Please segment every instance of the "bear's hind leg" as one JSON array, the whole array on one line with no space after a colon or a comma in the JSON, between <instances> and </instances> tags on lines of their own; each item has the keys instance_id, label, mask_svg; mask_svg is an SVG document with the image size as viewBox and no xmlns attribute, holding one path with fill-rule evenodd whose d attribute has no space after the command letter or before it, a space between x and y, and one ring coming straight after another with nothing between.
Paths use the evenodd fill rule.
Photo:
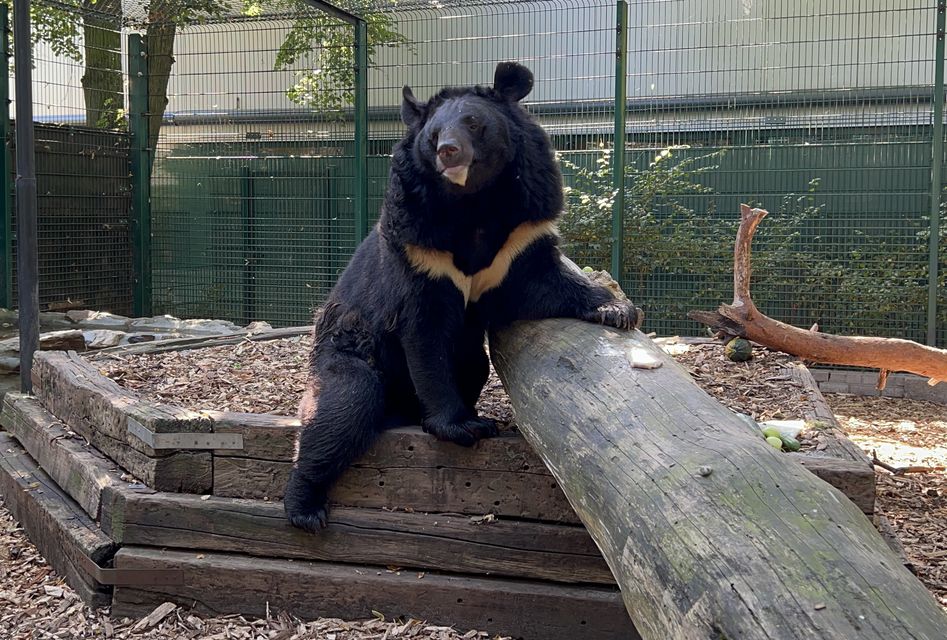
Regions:
<instances>
[{"instance_id":1,"label":"bear's hind leg","mask_svg":"<svg viewBox=\"0 0 947 640\"><path fill-rule=\"evenodd\" d=\"M379 373L360 358L336 355L330 365L321 372L321 390L315 415L303 424L298 443L297 458L285 491L284 508L288 519L292 525L315 533L327 525L328 493L332 485L345 470L368 450L384 420L384 387Z\"/></svg>"}]
</instances>

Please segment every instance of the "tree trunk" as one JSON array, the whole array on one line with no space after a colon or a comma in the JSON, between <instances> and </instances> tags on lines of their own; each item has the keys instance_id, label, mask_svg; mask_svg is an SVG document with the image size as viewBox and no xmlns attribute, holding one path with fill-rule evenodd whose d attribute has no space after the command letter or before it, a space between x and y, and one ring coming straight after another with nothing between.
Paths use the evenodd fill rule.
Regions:
<instances>
[{"instance_id":1,"label":"tree trunk","mask_svg":"<svg viewBox=\"0 0 947 640\"><path fill-rule=\"evenodd\" d=\"M148 147L154 155L156 150L160 129L168 102L167 91L174 60L173 52L177 26L166 17L160 6L165 3L158 3L154 6L156 12L150 19L146 29L145 42L148 55Z\"/></svg>"},{"instance_id":2,"label":"tree trunk","mask_svg":"<svg viewBox=\"0 0 947 640\"><path fill-rule=\"evenodd\" d=\"M81 80L84 94L86 111L86 126L111 129L120 127L123 122L121 115L124 108L124 99L121 57L121 0L109 0L93 3L89 0L84 0L83 7L86 12L83 19L84 47L84 74Z\"/></svg>"},{"instance_id":3,"label":"tree trunk","mask_svg":"<svg viewBox=\"0 0 947 640\"><path fill-rule=\"evenodd\" d=\"M644 640L736 639L944 640L947 617L921 583L904 567L860 510L840 493L767 444L762 437L696 385L687 373L640 332L623 332L577 321L561 319L521 323L490 337L493 360L513 403L519 428L556 477L575 510L599 546L619 584L628 611ZM645 354L661 362L660 368L634 368Z\"/></svg>"}]
</instances>

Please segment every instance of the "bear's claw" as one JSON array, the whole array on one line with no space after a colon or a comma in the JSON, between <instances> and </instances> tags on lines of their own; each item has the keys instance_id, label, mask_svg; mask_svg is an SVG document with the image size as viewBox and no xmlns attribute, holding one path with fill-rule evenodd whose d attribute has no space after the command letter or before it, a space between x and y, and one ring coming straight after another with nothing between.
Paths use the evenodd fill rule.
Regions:
<instances>
[{"instance_id":1,"label":"bear's claw","mask_svg":"<svg viewBox=\"0 0 947 640\"><path fill-rule=\"evenodd\" d=\"M640 327L644 318L644 312L630 301L626 300L613 300L600 306L583 319L625 330L636 329Z\"/></svg>"}]
</instances>

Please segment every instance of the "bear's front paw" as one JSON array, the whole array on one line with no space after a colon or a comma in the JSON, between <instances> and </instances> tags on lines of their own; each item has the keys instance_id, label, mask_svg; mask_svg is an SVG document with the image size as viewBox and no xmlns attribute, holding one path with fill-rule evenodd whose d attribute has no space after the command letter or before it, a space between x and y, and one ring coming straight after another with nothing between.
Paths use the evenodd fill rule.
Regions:
<instances>
[{"instance_id":1,"label":"bear's front paw","mask_svg":"<svg viewBox=\"0 0 947 640\"><path fill-rule=\"evenodd\" d=\"M287 485L284 498L284 510L291 525L312 533L317 533L327 526L328 502L325 490L321 490L307 481L294 468Z\"/></svg>"},{"instance_id":2,"label":"bear's front paw","mask_svg":"<svg viewBox=\"0 0 947 640\"><path fill-rule=\"evenodd\" d=\"M602 305L582 319L626 330L640 328L644 318L644 312L630 301L626 300L613 300Z\"/></svg>"},{"instance_id":3,"label":"bear's front paw","mask_svg":"<svg viewBox=\"0 0 947 640\"><path fill-rule=\"evenodd\" d=\"M457 421L451 421L435 418L423 420L422 428L425 432L433 435L440 440L450 441L463 446L471 446L483 438L498 436L498 429L495 421L475 416Z\"/></svg>"}]
</instances>

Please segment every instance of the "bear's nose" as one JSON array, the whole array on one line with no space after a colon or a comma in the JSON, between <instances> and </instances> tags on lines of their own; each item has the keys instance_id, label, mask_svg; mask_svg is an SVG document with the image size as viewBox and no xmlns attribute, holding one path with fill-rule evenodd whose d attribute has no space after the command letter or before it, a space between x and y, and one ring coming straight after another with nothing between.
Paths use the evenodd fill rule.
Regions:
<instances>
[{"instance_id":1,"label":"bear's nose","mask_svg":"<svg viewBox=\"0 0 947 640\"><path fill-rule=\"evenodd\" d=\"M451 138L438 140L437 150L437 154L441 161L446 166L450 166L451 162L454 161L459 160L461 153L461 149L457 141Z\"/></svg>"}]
</instances>

